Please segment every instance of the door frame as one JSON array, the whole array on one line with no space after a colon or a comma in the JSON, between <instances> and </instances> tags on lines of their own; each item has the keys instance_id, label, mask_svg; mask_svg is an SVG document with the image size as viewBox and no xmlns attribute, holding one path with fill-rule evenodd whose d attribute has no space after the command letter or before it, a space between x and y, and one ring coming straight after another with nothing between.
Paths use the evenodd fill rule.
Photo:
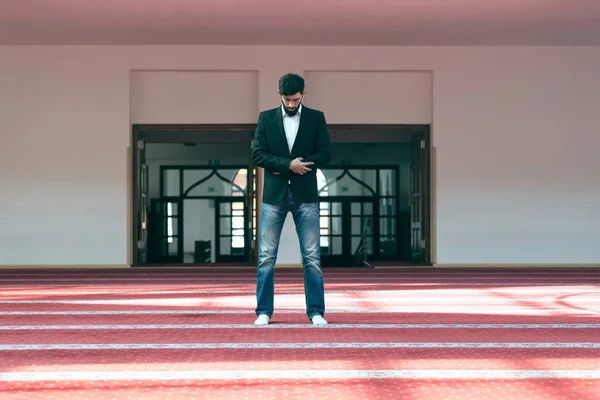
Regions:
<instances>
[{"instance_id":1,"label":"door frame","mask_svg":"<svg viewBox=\"0 0 600 400\"><path fill-rule=\"evenodd\" d=\"M129 262L132 267L138 267L138 254L137 239L139 232L138 204L140 200L138 186L140 177L137 169L138 155L138 139L148 143L227 143L242 142L251 143L256 129L256 124L132 124L132 130L130 146L131 151L130 166L130 197L129 206L130 226L128 244L130 258ZM434 235L435 223L433 216L432 201L434 194L433 176L435 176L431 132L431 126L427 124L327 124L332 143L388 143L411 142L413 135L422 135L425 142L424 185L423 205L424 213L423 229L424 243L424 256L423 265L432 266L433 258L435 251L432 241ZM258 171L257 198L257 207L259 211L262 204L262 197L260 188L262 184L262 171ZM260 212L257 211L257 226L260 220ZM254 168L254 164L250 164L248 168Z\"/></svg>"},{"instance_id":2,"label":"door frame","mask_svg":"<svg viewBox=\"0 0 600 400\"><path fill-rule=\"evenodd\" d=\"M427 124L327 124L332 143L410 143L417 137L423 141L422 165L423 169L422 176L423 194L421 198L421 206L423 210L422 235L423 251L423 259L420 265L427 266L433 266L435 249L432 240L434 236L435 223L432 205L435 186L432 179L435 175L431 131L431 125ZM343 165L347 168L360 167L352 165Z\"/></svg>"},{"instance_id":3,"label":"door frame","mask_svg":"<svg viewBox=\"0 0 600 400\"><path fill-rule=\"evenodd\" d=\"M140 142L144 148L147 143L246 143L250 146L257 124L132 124L131 139L130 147L131 151L130 167L131 171L130 199L129 203L130 211L129 215L131 227L128 247L131 249L129 263L131 267L142 267L146 264L140 264L138 257L138 239L140 227L139 205L141 201L141 194L139 189L140 177L138 166L139 159L138 154ZM251 163L246 167L250 169L254 167Z\"/></svg>"}]
</instances>

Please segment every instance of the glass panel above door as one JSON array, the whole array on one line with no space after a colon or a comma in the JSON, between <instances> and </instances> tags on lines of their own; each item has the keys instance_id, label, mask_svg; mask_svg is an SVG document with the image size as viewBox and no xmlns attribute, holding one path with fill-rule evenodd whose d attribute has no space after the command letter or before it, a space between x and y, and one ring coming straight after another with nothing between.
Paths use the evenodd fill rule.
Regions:
<instances>
[{"instance_id":1,"label":"glass panel above door","mask_svg":"<svg viewBox=\"0 0 600 400\"><path fill-rule=\"evenodd\" d=\"M376 169L355 169L323 169L322 171L327 183L320 188L320 196L372 196L376 195Z\"/></svg>"},{"instance_id":2,"label":"glass panel above door","mask_svg":"<svg viewBox=\"0 0 600 400\"><path fill-rule=\"evenodd\" d=\"M183 172L183 195L186 197L218 197L243 196L245 192L247 184L247 169L234 169L216 168L214 169L185 169Z\"/></svg>"}]
</instances>

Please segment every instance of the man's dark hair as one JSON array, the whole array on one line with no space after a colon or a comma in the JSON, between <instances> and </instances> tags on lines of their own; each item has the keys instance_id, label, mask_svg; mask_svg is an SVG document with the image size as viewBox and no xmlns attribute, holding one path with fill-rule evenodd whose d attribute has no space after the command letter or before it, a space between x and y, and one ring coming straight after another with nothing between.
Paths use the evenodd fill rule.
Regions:
<instances>
[{"instance_id":1,"label":"man's dark hair","mask_svg":"<svg viewBox=\"0 0 600 400\"><path fill-rule=\"evenodd\" d=\"M305 88L304 79L300 76L296 74L289 73L281 77L279 81L279 91L282 96L287 96L292 95L298 93L303 93Z\"/></svg>"}]
</instances>

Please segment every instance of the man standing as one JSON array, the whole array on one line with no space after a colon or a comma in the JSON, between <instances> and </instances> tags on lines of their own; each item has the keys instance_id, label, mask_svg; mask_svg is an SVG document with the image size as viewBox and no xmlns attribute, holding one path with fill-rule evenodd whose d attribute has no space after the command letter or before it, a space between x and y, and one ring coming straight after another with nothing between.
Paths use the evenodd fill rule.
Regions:
<instances>
[{"instance_id":1,"label":"man standing","mask_svg":"<svg viewBox=\"0 0 600 400\"><path fill-rule=\"evenodd\" d=\"M255 165L264 168L263 200L260 224L259 249L256 296L257 296L256 325L267 325L273 313L274 287L274 266L276 261L282 229L288 212L292 213L299 241L303 263L306 310L308 318L316 325L326 325L327 321L323 317L325 310L324 287L320 256L320 234L318 196L316 170L325 166L331 161L331 148L329 134L323 112L303 106L302 102L305 84L303 78L295 74L286 74L279 79L279 93L282 103L280 107L260 113L252 148L252 160Z\"/></svg>"}]
</instances>

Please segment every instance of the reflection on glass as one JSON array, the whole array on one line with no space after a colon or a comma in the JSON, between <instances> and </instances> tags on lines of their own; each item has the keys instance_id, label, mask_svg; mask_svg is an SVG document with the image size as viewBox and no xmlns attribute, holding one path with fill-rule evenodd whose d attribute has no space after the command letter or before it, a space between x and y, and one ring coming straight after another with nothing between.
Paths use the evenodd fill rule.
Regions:
<instances>
[{"instance_id":1,"label":"reflection on glass","mask_svg":"<svg viewBox=\"0 0 600 400\"><path fill-rule=\"evenodd\" d=\"M178 240L177 238L173 238L173 239L168 245L168 255L171 256L176 256L178 253Z\"/></svg>"},{"instance_id":2,"label":"reflection on glass","mask_svg":"<svg viewBox=\"0 0 600 400\"><path fill-rule=\"evenodd\" d=\"M245 247L244 238L243 236L233 236L232 239L232 248L238 249L243 248Z\"/></svg>"},{"instance_id":3,"label":"reflection on glass","mask_svg":"<svg viewBox=\"0 0 600 400\"><path fill-rule=\"evenodd\" d=\"M183 169L184 193L187 192L186 196L207 196L211 197L228 196L243 196L247 183L247 169L220 169L215 170L205 169Z\"/></svg>"},{"instance_id":4,"label":"reflection on glass","mask_svg":"<svg viewBox=\"0 0 600 400\"><path fill-rule=\"evenodd\" d=\"M221 216L220 221L219 231L221 235L230 235L231 233L231 223L232 221L230 217L222 217Z\"/></svg>"},{"instance_id":5,"label":"reflection on glass","mask_svg":"<svg viewBox=\"0 0 600 400\"><path fill-rule=\"evenodd\" d=\"M330 234L335 235L341 235L342 233L342 217L332 217L328 219L330 220L331 225L329 226L330 232Z\"/></svg>"},{"instance_id":6,"label":"reflection on glass","mask_svg":"<svg viewBox=\"0 0 600 400\"><path fill-rule=\"evenodd\" d=\"M359 235L363 232L364 222L362 217L352 217L351 222L351 234L354 235L358 234Z\"/></svg>"},{"instance_id":7,"label":"reflection on glass","mask_svg":"<svg viewBox=\"0 0 600 400\"><path fill-rule=\"evenodd\" d=\"M220 255L231 255L231 238L229 237L221 237L220 240Z\"/></svg>"},{"instance_id":8,"label":"reflection on glass","mask_svg":"<svg viewBox=\"0 0 600 400\"><path fill-rule=\"evenodd\" d=\"M325 169L324 172L327 178L327 182L326 186L327 192L326 196L371 196L375 195L376 185L376 169L349 169L346 171L342 169ZM325 195L322 190L319 195L323 196Z\"/></svg>"},{"instance_id":9,"label":"reflection on glass","mask_svg":"<svg viewBox=\"0 0 600 400\"><path fill-rule=\"evenodd\" d=\"M167 239L168 243L172 243L175 232L177 232L176 225L175 227L173 215L174 204L168 201L167 206Z\"/></svg>"},{"instance_id":10,"label":"reflection on glass","mask_svg":"<svg viewBox=\"0 0 600 400\"><path fill-rule=\"evenodd\" d=\"M396 216L396 200L392 198L384 198L380 199L380 216Z\"/></svg>"},{"instance_id":11,"label":"reflection on glass","mask_svg":"<svg viewBox=\"0 0 600 400\"><path fill-rule=\"evenodd\" d=\"M163 171L163 196L179 196L180 194L179 170L173 169L167 169Z\"/></svg>"},{"instance_id":12,"label":"reflection on glass","mask_svg":"<svg viewBox=\"0 0 600 400\"><path fill-rule=\"evenodd\" d=\"M239 229L243 229L244 225L244 218L242 217L233 217L232 220L232 227L235 228Z\"/></svg>"},{"instance_id":13,"label":"reflection on glass","mask_svg":"<svg viewBox=\"0 0 600 400\"><path fill-rule=\"evenodd\" d=\"M368 235L365 239L364 246L366 246L367 252L367 254L372 254L373 252L373 237ZM353 236L351 242L352 250L353 254L356 253L357 249L361 242L361 237L359 236Z\"/></svg>"},{"instance_id":14,"label":"reflection on glass","mask_svg":"<svg viewBox=\"0 0 600 400\"><path fill-rule=\"evenodd\" d=\"M231 203L225 202L224 203L220 203L219 210L220 215L223 216L231 215Z\"/></svg>"},{"instance_id":15,"label":"reflection on glass","mask_svg":"<svg viewBox=\"0 0 600 400\"><path fill-rule=\"evenodd\" d=\"M395 196L396 194L397 179L396 175L396 171L392 169L382 169L379 173L380 195L385 196Z\"/></svg>"},{"instance_id":16,"label":"reflection on glass","mask_svg":"<svg viewBox=\"0 0 600 400\"><path fill-rule=\"evenodd\" d=\"M221 215L219 228L221 237L219 240L222 246L223 246L220 251L221 255L240 255L244 254L245 242L244 232L245 226L245 202L236 201L234 202L221 202L219 208ZM225 246L224 244L226 240L230 242ZM255 228L253 233L255 235Z\"/></svg>"},{"instance_id":17,"label":"reflection on glass","mask_svg":"<svg viewBox=\"0 0 600 400\"><path fill-rule=\"evenodd\" d=\"M333 255L341 255L343 254L342 250L342 238L340 237L333 237L332 240L332 244L330 254Z\"/></svg>"},{"instance_id":18,"label":"reflection on glass","mask_svg":"<svg viewBox=\"0 0 600 400\"><path fill-rule=\"evenodd\" d=\"M380 220L380 233L382 236L389 235L396 235L396 218L394 217L381 217Z\"/></svg>"}]
</instances>

